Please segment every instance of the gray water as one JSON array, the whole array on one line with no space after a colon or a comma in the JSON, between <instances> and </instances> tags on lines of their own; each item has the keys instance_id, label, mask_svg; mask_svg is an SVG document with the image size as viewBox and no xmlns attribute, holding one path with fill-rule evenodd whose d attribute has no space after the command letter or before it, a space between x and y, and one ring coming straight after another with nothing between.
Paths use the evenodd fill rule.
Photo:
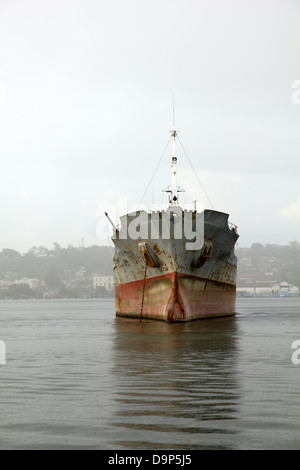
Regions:
<instances>
[{"instance_id":1,"label":"gray water","mask_svg":"<svg viewBox=\"0 0 300 470\"><path fill-rule=\"evenodd\" d=\"M228 320L202 321L181 324L115 319L113 300L17 301L0 301L0 339L6 343L6 365L0 365L0 449L243 449L300 449L300 366L292 363L292 343L300 337L300 298L253 298L237 300L237 317Z\"/></svg>"}]
</instances>

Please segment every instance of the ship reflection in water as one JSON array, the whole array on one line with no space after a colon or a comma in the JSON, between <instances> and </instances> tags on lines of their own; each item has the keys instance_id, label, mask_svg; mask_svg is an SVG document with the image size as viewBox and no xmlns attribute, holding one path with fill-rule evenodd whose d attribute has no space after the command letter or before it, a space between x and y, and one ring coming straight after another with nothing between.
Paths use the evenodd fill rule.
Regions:
<instances>
[{"instance_id":1,"label":"ship reflection in water","mask_svg":"<svg viewBox=\"0 0 300 470\"><path fill-rule=\"evenodd\" d=\"M179 324L121 319L115 321L115 338L113 350L113 370L115 411L112 424L116 427L115 446L122 448L158 448L189 449L234 448L234 421L237 413L236 407L239 401L239 379L237 369L238 358L236 341L238 328L235 319L223 319Z\"/></svg>"}]
</instances>

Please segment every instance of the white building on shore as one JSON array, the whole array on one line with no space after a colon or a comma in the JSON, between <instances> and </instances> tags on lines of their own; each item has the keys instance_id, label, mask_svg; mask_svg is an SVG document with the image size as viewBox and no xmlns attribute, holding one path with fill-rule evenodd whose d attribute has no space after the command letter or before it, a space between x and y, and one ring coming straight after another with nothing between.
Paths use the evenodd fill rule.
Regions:
<instances>
[{"instance_id":1,"label":"white building on shore","mask_svg":"<svg viewBox=\"0 0 300 470\"><path fill-rule=\"evenodd\" d=\"M36 289L39 287L40 283L41 282L37 279L33 278L21 278L23 279L16 280L15 279L14 284L25 284L29 285L30 289Z\"/></svg>"},{"instance_id":2,"label":"white building on shore","mask_svg":"<svg viewBox=\"0 0 300 470\"><path fill-rule=\"evenodd\" d=\"M113 289L114 285L114 283L113 276L105 276L93 275L93 288L95 289L98 287L103 287L107 290L109 290Z\"/></svg>"},{"instance_id":3,"label":"white building on shore","mask_svg":"<svg viewBox=\"0 0 300 470\"><path fill-rule=\"evenodd\" d=\"M274 296L278 297L291 296L296 297L294 296L299 296L299 288L285 281L280 283L273 286L258 286L260 287L253 286L241 287L237 287L236 291L238 296Z\"/></svg>"}]
</instances>

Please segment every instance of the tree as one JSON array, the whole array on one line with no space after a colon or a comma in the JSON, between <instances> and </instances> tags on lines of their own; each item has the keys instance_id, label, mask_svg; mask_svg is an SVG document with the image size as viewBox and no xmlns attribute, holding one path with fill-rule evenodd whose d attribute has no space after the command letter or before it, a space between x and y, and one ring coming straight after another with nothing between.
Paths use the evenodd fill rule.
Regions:
<instances>
[{"instance_id":1,"label":"tree","mask_svg":"<svg viewBox=\"0 0 300 470\"><path fill-rule=\"evenodd\" d=\"M15 260L21 258L21 256L19 252L13 249L10 249L6 248L2 250L1 257L4 260Z\"/></svg>"},{"instance_id":2,"label":"tree","mask_svg":"<svg viewBox=\"0 0 300 470\"><path fill-rule=\"evenodd\" d=\"M58 272L58 268L55 266L49 267L45 274L44 279L44 280L49 288L56 288L60 286L61 284L61 280Z\"/></svg>"},{"instance_id":3,"label":"tree","mask_svg":"<svg viewBox=\"0 0 300 470\"><path fill-rule=\"evenodd\" d=\"M35 298L40 298L42 297L42 293L31 289L28 284L14 284L7 289L2 291L0 291L1 297L1 298L14 299Z\"/></svg>"}]
</instances>

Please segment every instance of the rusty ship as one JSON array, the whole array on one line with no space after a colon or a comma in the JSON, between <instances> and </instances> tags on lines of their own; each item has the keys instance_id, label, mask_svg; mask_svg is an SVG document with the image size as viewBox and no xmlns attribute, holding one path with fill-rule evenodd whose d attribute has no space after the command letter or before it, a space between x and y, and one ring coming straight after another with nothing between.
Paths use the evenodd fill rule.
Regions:
<instances>
[{"instance_id":1,"label":"rusty ship","mask_svg":"<svg viewBox=\"0 0 300 470\"><path fill-rule=\"evenodd\" d=\"M235 315L237 259L234 252L235 244L238 238L237 227L228 221L229 214L208 209L202 211L182 209L179 203L179 188L176 181L177 166L176 145L177 131L171 130L172 146L172 158L171 162L172 184L166 189L169 194L169 206L164 210L150 212L142 210L120 216L121 224L117 227L112 223L114 231L112 238L115 248L113 274L114 278L116 315L120 317L178 322L231 316Z\"/></svg>"}]
</instances>

